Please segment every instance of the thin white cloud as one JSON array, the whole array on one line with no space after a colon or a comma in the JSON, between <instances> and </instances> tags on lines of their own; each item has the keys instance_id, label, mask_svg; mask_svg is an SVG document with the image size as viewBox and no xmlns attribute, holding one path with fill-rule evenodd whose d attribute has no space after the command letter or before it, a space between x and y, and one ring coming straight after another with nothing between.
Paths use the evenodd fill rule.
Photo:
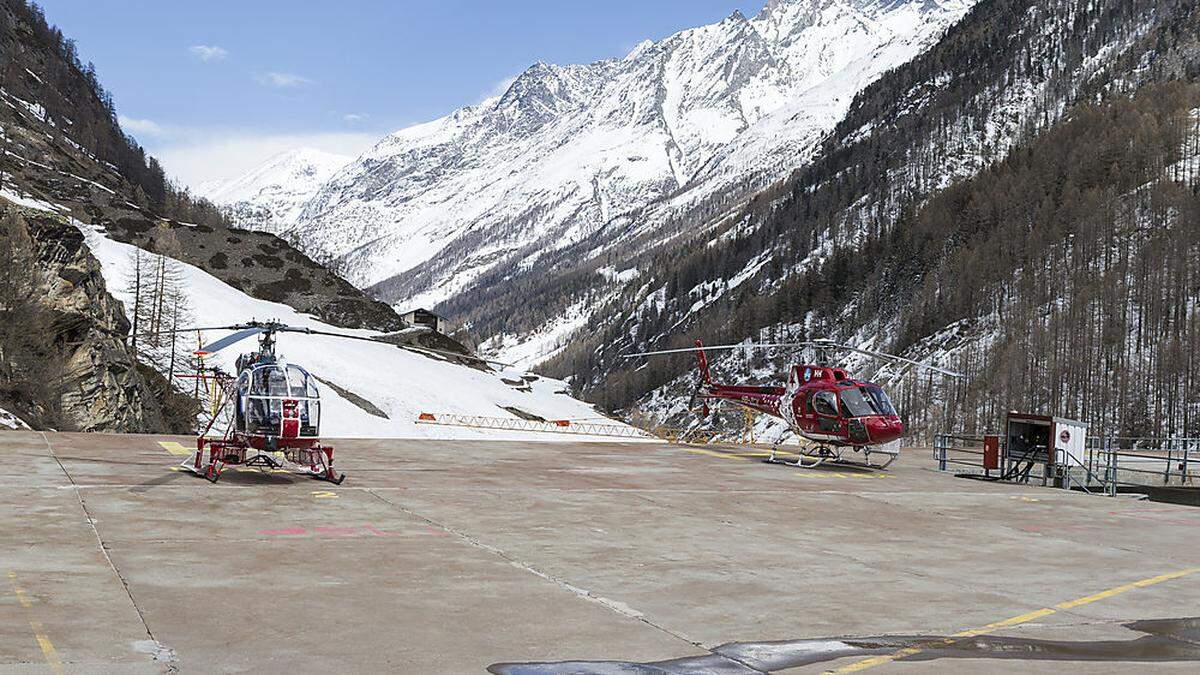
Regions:
<instances>
[{"instance_id":1,"label":"thin white cloud","mask_svg":"<svg viewBox=\"0 0 1200 675\"><path fill-rule=\"evenodd\" d=\"M497 82L486 92L478 99L477 104L483 101L494 97L501 96L510 88L517 78L516 76L511 76L503 79Z\"/></svg>"},{"instance_id":2,"label":"thin white cloud","mask_svg":"<svg viewBox=\"0 0 1200 675\"><path fill-rule=\"evenodd\" d=\"M269 72L267 73L258 75L254 78L261 84L282 88L291 88L304 86L312 83L311 79L296 74L276 72Z\"/></svg>"},{"instance_id":3,"label":"thin white cloud","mask_svg":"<svg viewBox=\"0 0 1200 675\"><path fill-rule=\"evenodd\" d=\"M369 115L365 114L353 113L342 115L343 121L350 123L357 123L362 122L368 119Z\"/></svg>"},{"instance_id":4,"label":"thin white cloud","mask_svg":"<svg viewBox=\"0 0 1200 675\"><path fill-rule=\"evenodd\" d=\"M202 44L189 47L189 52L202 61L224 60L228 55L228 51L219 46Z\"/></svg>"},{"instance_id":5,"label":"thin white cloud","mask_svg":"<svg viewBox=\"0 0 1200 675\"><path fill-rule=\"evenodd\" d=\"M118 115L118 121L123 131L136 137L145 138L163 139L171 136L171 131L167 128L149 119L141 119L128 117L123 115Z\"/></svg>"},{"instance_id":6,"label":"thin white cloud","mask_svg":"<svg viewBox=\"0 0 1200 675\"><path fill-rule=\"evenodd\" d=\"M278 134L265 134L247 130L212 130L191 129L180 131L172 141L152 145L147 150L158 159L171 177L193 188L207 181L232 178L243 174L274 155L301 147L308 147L323 151L357 157L379 141L382 134L359 132L321 132Z\"/></svg>"}]
</instances>

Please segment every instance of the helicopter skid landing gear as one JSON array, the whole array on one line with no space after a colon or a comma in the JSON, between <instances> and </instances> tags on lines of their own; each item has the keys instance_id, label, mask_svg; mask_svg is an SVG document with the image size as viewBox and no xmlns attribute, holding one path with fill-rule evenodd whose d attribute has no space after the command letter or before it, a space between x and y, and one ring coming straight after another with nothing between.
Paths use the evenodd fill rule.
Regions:
<instances>
[{"instance_id":1,"label":"helicopter skid landing gear","mask_svg":"<svg viewBox=\"0 0 1200 675\"><path fill-rule=\"evenodd\" d=\"M835 466L859 468L881 471L886 469L900 456L898 451L866 447L853 447L854 453L863 452L863 462L844 457L846 448L832 448L822 445L812 449L802 449L795 454L795 460L778 456L778 442L772 448L771 455L764 462L809 469L814 469L827 463ZM886 460L880 463L872 463L871 458L872 454L885 456Z\"/></svg>"},{"instance_id":2,"label":"helicopter skid landing gear","mask_svg":"<svg viewBox=\"0 0 1200 675\"><path fill-rule=\"evenodd\" d=\"M345 474L337 474L333 467L333 448L326 446L316 446L312 448L292 451L294 455L293 461L300 466L299 472L315 479L329 482L335 485L340 485L345 479Z\"/></svg>"},{"instance_id":3,"label":"helicopter skid landing gear","mask_svg":"<svg viewBox=\"0 0 1200 675\"><path fill-rule=\"evenodd\" d=\"M214 483L219 480L226 466L230 464L259 469L263 472L289 470L298 474L340 485L345 479L345 475L337 473L333 467L333 448L326 446L283 450L282 459L276 454L257 451L244 445L222 439L202 439L198 441L198 450L181 464L183 468Z\"/></svg>"},{"instance_id":4,"label":"helicopter skid landing gear","mask_svg":"<svg viewBox=\"0 0 1200 675\"><path fill-rule=\"evenodd\" d=\"M809 469L816 468L827 462L832 461L836 462L840 460L840 453L825 446L819 446L814 450L801 449L798 453L787 453L794 456L794 460L789 457L782 457L778 455L779 450L778 443L772 447L771 455L763 462Z\"/></svg>"}]
</instances>

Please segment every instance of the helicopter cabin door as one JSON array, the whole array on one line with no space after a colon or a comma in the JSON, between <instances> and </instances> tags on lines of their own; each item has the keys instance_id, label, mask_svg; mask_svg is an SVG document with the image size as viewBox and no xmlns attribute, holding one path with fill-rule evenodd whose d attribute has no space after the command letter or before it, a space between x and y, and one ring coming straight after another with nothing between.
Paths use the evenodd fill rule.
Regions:
<instances>
[{"instance_id":1,"label":"helicopter cabin door","mask_svg":"<svg viewBox=\"0 0 1200 675\"><path fill-rule=\"evenodd\" d=\"M293 439L299 437L300 425L298 400L289 398L284 400L282 404L281 437L285 439Z\"/></svg>"},{"instance_id":2,"label":"helicopter cabin door","mask_svg":"<svg viewBox=\"0 0 1200 675\"><path fill-rule=\"evenodd\" d=\"M813 370L812 366L793 365L789 380L789 388L796 392L793 401L794 424L804 433L811 433L817 431L819 425L817 416L814 410L812 398L816 391L805 387L813 379Z\"/></svg>"}]
</instances>

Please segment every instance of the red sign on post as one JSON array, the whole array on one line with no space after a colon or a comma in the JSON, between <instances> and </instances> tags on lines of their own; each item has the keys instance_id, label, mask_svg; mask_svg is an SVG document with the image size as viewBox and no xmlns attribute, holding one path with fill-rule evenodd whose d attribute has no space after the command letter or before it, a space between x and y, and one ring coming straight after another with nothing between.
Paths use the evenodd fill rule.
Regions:
<instances>
[{"instance_id":1,"label":"red sign on post","mask_svg":"<svg viewBox=\"0 0 1200 675\"><path fill-rule=\"evenodd\" d=\"M996 435L988 435L984 437L984 449L983 468L986 470L1000 469L1000 437Z\"/></svg>"}]
</instances>

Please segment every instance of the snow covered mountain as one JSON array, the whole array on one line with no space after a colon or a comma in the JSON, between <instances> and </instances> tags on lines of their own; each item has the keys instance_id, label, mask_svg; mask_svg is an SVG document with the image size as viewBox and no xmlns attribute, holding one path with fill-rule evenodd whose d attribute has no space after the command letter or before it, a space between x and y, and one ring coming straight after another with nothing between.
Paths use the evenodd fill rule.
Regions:
<instances>
[{"instance_id":1,"label":"snow covered mountain","mask_svg":"<svg viewBox=\"0 0 1200 675\"><path fill-rule=\"evenodd\" d=\"M316 258L331 263L359 287L372 286L388 300L430 305L455 294L487 271L502 265L529 265L543 253L576 242L612 224L612 232L650 231L719 202L737 201L803 164L817 141L843 116L856 92L886 71L922 52L970 8L974 0L773 0L752 20L736 12L719 23L683 31L657 42L644 42L625 57L583 65L535 64L519 76L504 94L438 120L399 131L336 173L305 206L287 236Z\"/></svg>"},{"instance_id":2,"label":"snow covered mountain","mask_svg":"<svg viewBox=\"0 0 1200 675\"><path fill-rule=\"evenodd\" d=\"M290 228L295 224L303 206L335 172L350 162L354 158L309 148L298 148L274 156L239 177L227 180L208 181L197 186L197 194L225 209L233 221L244 228L278 233Z\"/></svg>"}]
</instances>

